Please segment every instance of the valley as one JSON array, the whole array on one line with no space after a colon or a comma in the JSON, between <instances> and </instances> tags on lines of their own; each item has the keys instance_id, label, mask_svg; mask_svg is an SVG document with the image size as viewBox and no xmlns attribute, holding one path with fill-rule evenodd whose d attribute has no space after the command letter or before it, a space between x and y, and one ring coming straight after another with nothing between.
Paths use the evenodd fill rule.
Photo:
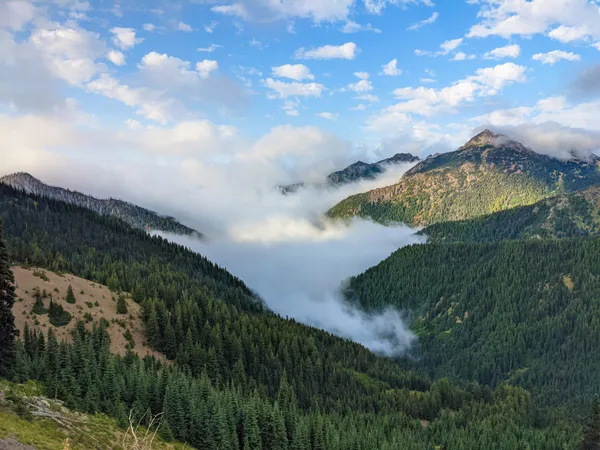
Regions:
<instances>
[{"instance_id":1,"label":"valley","mask_svg":"<svg viewBox=\"0 0 600 450\"><path fill-rule=\"evenodd\" d=\"M15 346L10 389L25 390L23 383L37 383L37 392L60 399L69 410L108 416L118 428L127 426L129 414L136 414L145 426L144 410L162 416L157 447L172 439L202 449L375 449L488 448L577 449L591 430L588 425L600 364L595 344L600 338L600 276L599 197L596 176L589 161L563 162L535 154L512 140L495 146L499 136L484 132L454 153L429 157L408 171L394 190L411 193L410 182L425 192L452 180L449 208L413 200L410 225L432 223L421 230L388 226L356 219L323 222L323 241L271 242L200 241L188 234L148 232L118 218L70 201L0 183L0 213L15 287L13 313L20 336ZM505 202L486 197L503 178L499 191L511 193ZM26 436L0 428L0 439ZM5 408L11 418L20 402L12 399ZM78 436L63 428L60 439ZM331 317L318 321L314 308ZM323 252L319 263L309 263L316 253ZM455 167L465 176L457 182ZM262 261L252 271L251 259ZM484 197L488 206L475 208Z\"/></svg>"}]
</instances>

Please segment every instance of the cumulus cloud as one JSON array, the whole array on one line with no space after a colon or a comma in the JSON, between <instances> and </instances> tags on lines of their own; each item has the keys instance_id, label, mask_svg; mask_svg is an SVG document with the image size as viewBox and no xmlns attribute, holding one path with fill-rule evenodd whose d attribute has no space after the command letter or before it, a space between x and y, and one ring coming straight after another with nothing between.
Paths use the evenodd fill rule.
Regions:
<instances>
[{"instance_id":1,"label":"cumulus cloud","mask_svg":"<svg viewBox=\"0 0 600 450\"><path fill-rule=\"evenodd\" d=\"M560 50L556 50L545 53L538 53L533 55L531 59L542 62L544 64L548 64L553 65L558 62L562 60L573 61L578 61L581 59L580 55L576 54L572 52L567 52Z\"/></svg>"},{"instance_id":2,"label":"cumulus cloud","mask_svg":"<svg viewBox=\"0 0 600 450\"><path fill-rule=\"evenodd\" d=\"M457 61L472 60L476 58L476 55L472 54L467 54L463 52L459 52L455 54L452 59L453 61Z\"/></svg>"},{"instance_id":3,"label":"cumulus cloud","mask_svg":"<svg viewBox=\"0 0 600 450\"><path fill-rule=\"evenodd\" d=\"M107 55L107 59L117 66L121 66L125 64L125 57L123 53L119 51L115 50L111 50Z\"/></svg>"},{"instance_id":4,"label":"cumulus cloud","mask_svg":"<svg viewBox=\"0 0 600 450\"><path fill-rule=\"evenodd\" d=\"M465 103L474 101L476 97L484 97L497 95L507 84L526 81L525 68L510 62L492 67L478 69L475 74L458 81L446 87L439 89L421 86L416 88L412 87L398 88L393 91L394 95L399 99L404 101L386 108L377 115L370 118L368 122L369 129L380 130L407 124L412 120L411 115L418 115L430 117L445 113L453 113L457 111L457 107Z\"/></svg>"},{"instance_id":5,"label":"cumulus cloud","mask_svg":"<svg viewBox=\"0 0 600 450\"><path fill-rule=\"evenodd\" d=\"M558 1L544 0L519 1L507 0L480 0L481 8L479 15L481 22L471 27L467 37L485 37L495 35L508 38L514 35L527 36L538 34L546 34L563 42L592 38L596 40L600 38L600 14L598 6L595 2L587 0L562 0Z\"/></svg>"},{"instance_id":6,"label":"cumulus cloud","mask_svg":"<svg viewBox=\"0 0 600 450\"><path fill-rule=\"evenodd\" d=\"M359 32L364 31L370 31L378 34L382 33L380 29L374 27L369 23L366 25L362 25L357 23L353 21L348 21L341 29L342 33L350 34Z\"/></svg>"},{"instance_id":7,"label":"cumulus cloud","mask_svg":"<svg viewBox=\"0 0 600 450\"><path fill-rule=\"evenodd\" d=\"M319 59L323 60L332 59L337 59L354 60L359 51L359 50L356 44L352 42L349 42L339 46L327 45L307 50L303 48L296 51L296 58L301 59Z\"/></svg>"},{"instance_id":8,"label":"cumulus cloud","mask_svg":"<svg viewBox=\"0 0 600 450\"><path fill-rule=\"evenodd\" d=\"M521 49L517 43L512 45L508 45L503 47L499 47L492 50L484 54L484 59L496 59L513 58L517 58L520 54Z\"/></svg>"},{"instance_id":9,"label":"cumulus cloud","mask_svg":"<svg viewBox=\"0 0 600 450\"><path fill-rule=\"evenodd\" d=\"M272 70L273 75L278 77L287 78L297 81L302 81L306 79L313 80L315 78L308 67L302 64L286 64L278 67L273 67Z\"/></svg>"},{"instance_id":10,"label":"cumulus cloud","mask_svg":"<svg viewBox=\"0 0 600 450\"><path fill-rule=\"evenodd\" d=\"M384 65L383 66L383 72L385 75L392 76L398 76L402 74L402 70L397 67L397 63L398 63L397 59L393 59L388 63Z\"/></svg>"},{"instance_id":11,"label":"cumulus cloud","mask_svg":"<svg viewBox=\"0 0 600 450\"><path fill-rule=\"evenodd\" d=\"M139 43L143 41L143 38L137 38L135 29L131 28L114 27L110 31L113 35L113 42L116 46L122 50L128 50L132 48Z\"/></svg>"},{"instance_id":12,"label":"cumulus cloud","mask_svg":"<svg viewBox=\"0 0 600 450\"><path fill-rule=\"evenodd\" d=\"M358 82L347 85L347 89L351 90L358 93L364 93L372 90L373 88L371 81L369 80L370 74L366 72L357 72L353 74L360 80Z\"/></svg>"},{"instance_id":13,"label":"cumulus cloud","mask_svg":"<svg viewBox=\"0 0 600 450\"><path fill-rule=\"evenodd\" d=\"M292 96L320 97L325 88L322 84L316 83L305 83L295 82L287 83L279 80L275 80L271 78L267 78L266 80L262 80L262 83L266 88L276 92L280 98L286 98Z\"/></svg>"}]
</instances>

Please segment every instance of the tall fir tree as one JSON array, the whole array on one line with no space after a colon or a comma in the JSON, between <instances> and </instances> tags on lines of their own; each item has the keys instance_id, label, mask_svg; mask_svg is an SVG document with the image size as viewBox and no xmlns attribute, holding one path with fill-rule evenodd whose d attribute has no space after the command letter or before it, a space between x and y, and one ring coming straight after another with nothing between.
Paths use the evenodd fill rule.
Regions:
<instances>
[{"instance_id":1,"label":"tall fir tree","mask_svg":"<svg viewBox=\"0 0 600 450\"><path fill-rule=\"evenodd\" d=\"M14 285L14 278L11 270L8 249L3 237L3 225L0 220L0 376L5 376L9 374L13 368L16 356L15 349L15 338L19 334L14 322L14 316L12 310L14 303L15 292Z\"/></svg>"}]
</instances>

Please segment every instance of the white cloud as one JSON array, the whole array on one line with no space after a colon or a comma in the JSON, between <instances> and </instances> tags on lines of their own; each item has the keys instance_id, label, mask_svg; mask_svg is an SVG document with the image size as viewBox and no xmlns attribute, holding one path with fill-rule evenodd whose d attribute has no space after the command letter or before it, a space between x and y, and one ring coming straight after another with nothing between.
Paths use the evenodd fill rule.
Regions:
<instances>
[{"instance_id":1,"label":"white cloud","mask_svg":"<svg viewBox=\"0 0 600 450\"><path fill-rule=\"evenodd\" d=\"M190 63L181 59L164 54L160 54L156 52L150 52L143 57L139 66L140 70L151 75L157 79L161 79L166 86L170 82L175 84L195 82L198 78L203 79L207 78L211 72L216 71L219 66L217 61L211 60L204 60L196 63L195 70L190 70Z\"/></svg>"},{"instance_id":2,"label":"white cloud","mask_svg":"<svg viewBox=\"0 0 600 450\"><path fill-rule=\"evenodd\" d=\"M219 66L217 61L204 59L204 60L196 63L196 70L199 74L201 78L205 78L209 76L211 72L216 71Z\"/></svg>"},{"instance_id":3,"label":"white cloud","mask_svg":"<svg viewBox=\"0 0 600 450\"><path fill-rule=\"evenodd\" d=\"M136 113L150 120L165 124L170 120L169 101L161 100L157 94L147 89L141 88L131 88L130 86L122 84L117 80L106 74L101 74L100 76L86 85L86 89L90 92L104 96L108 98L117 100L128 106L137 108Z\"/></svg>"},{"instance_id":4,"label":"white cloud","mask_svg":"<svg viewBox=\"0 0 600 450\"><path fill-rule=\"evenodd\" d=\"M296 81L302 81L306 79L313 80L315 78L308 67L302 64L286 64L281 66L276 67L272 67L272 72L274 76L292 79Z\"/></svg>"},{"instance_id":5,"label":"white cloud","mask_svg":"<svg viewBox=\"0 0 600 450\"><path fill-rule=\"evenodd\" d=\"M444 42L440 45L442 55L445 55L456 49L456 48L460 46L463 41L463 38L456 38L458 39L448 40Z\"/></svg>"},{"instance_id":6,"label":"white cloud","mask_svg":"<svg viewBox=\"0 0 600 450\"><path fill-rule=\"evenodd\" d=\"M143 25L143 29L148 32L152 32L155 31L156 27L154 24L150 23L146 23L144 24Z\"/></svg>"},{"instance_id":7,"label":"white cloud","mask_svg":"<svg viewBox=\"0 0 600 450\"><path fill-rule=\"evenodd\" d=\"M296 58L301 59L340 59L353 60L359 52L358 48L356 44L352 42L349 42L339 46L327 45L317 48L306 50L303 47L296 52Z\"/></svg>"},{"instance_id":8,"label":"white cloud","mask_svg":"<svg viewBox=\"0 0 600 450\"><path fill-rule=\"evenodd\" d=\"M137 44L143 41L143 38L136 38L136 32L133 28L129 28L113 27L110 31L113 35L113 43L122 50L127 50L133 48Z\"/></svg>"},{"instance_id":9,"label":"white cloud","mask_svg":"<svg viewBox=\"0 0 600 450\"><path fill-rule=\"evenodd\" d=\"M431 83L435 83L436 81L435 79L429 78L420 78L420 82L423 83L429 84Z\"/></svg>"},{"instance_id":10,"label":"white cloud","mask_svg":"<svg viewBox=\"0 0 600 450\"><path fill-rule=\"evenodd\" d=\"M355 99L367 101L373 103L377 102L380 100L379 99L376 95L370 94L362 94L364 95L359 95L355 97Z\"/></svg>"},{"instance_id":11,"label":"white cloud","mask_svg":"<svg viewBox=\"0 0 600 450\"><path fill-rule=\"evenodd\" d=\"M363 111L367 108L366 107L364 104L360 104L354 107L348 108L352 111Z\"/></svg>"},{"instance_id":12,"label":"white cloud","mask_svg":"<svg viewBox=\"0 0 600 450\"><path fill-rule=\"evenodd\" d=\"M472 118L469 120L479 124L487 124L495 126L512 126L519 125L528 120L534 111L534 108L522 106L510 109L496 110L486 114Z\"/></svg>"},{"instance_id":13,"label":"white cloud","mask_svg":"<svg viewBox=\"0 0 600 450\"><path fill-rule=\"evenodd\" d=\"M472 75L441 89L428 88L421 86L416 88L410 87L395 89L393 94L399 99L403 101L384 109L377 115L370 118L368 122L368 130L388 130L401 124L406 125L412 123L412 115L418 115L426 117L455 113L459 106L467 102L473 102L478 97L494 96L507 85L517 82L526 82L525 72L527 68L511 63L507 63L492 67L479 69Z\"/></svg>"},{"instance_id":14,"label":"white cloud","mask_svg":"<svg viewBox=\"0 0 600 450\"><path fill-rule=\"evenodd\" d=\"M427 25L432 24L436 21L439 16L439 12L434 12L430 17L414 24L407 28L407 30L415 31Z\"/></svg>"},{"instance_id":15,"label":"white cloud","mask_svg":"<svg viewBox=\"0 0 600 450\"><path fill-rule=\"evenodd\" d=\"M29 1L14 0L12 1L5 1L0 4L0 28L8 28L16 31L20 30L38 14L37 8Z\"/></svg>"},{"instance_id":16,"label":"white cloud","mask_svg":"<svg viewBox=\"0 0 600 450\"><path fill-rule=\"evenodd\" d=\"M355 92L360 93L371 91L373 88L372 84L369 80L370 74L366 72L355 72L354 75L361 80L360 81L347 85L347 88Z\"/></svg>"},{"instance_id":17,"label":"white cloud","mask_svg":"<svg viewBox=\"0 0 600 450\"><path fill-rule=\"evenodd\" d=\"M211 44L207 47L203 48L197 48L197 51L202 52L206 52L211 53L215 51L216 49L224 47L221 45Z\"/></svg>"},{"instance_id":18,"label":"white cloud","mask_svg":"<svg viewBox=\"0 0 600 450\"><path fill-rule=\"evenodd\" d=\"M521 48L517 43L512 45L508 45L503 47L499 47L492 50L484 54L484 59L495 59L514 58L518 58L520 54Z\"/></svg>"},{"instance_id":19,"label":"white cloud","mask_svg":"<svg viewBox=\"0 0 600 450\"><path fill-rule=\"evenodd\" d=\"M581 59L580 55L571 52L567 52L560 50L556 50L546 53L538 53L533 55L531 59L542 62L544 64L548 64L553 65L561 60L575 61L579 61Z\"/></svg>"},{"instance_id":20,"label":"white cloud","mask_svg":"<svg viewBox=\"0 0 600 450\"><path fill-rule=\"evenodd\" d=\"M362 25L357 23L353 21L348 21L341 29L342 32L348 34L355 33L363 31L370 31L378 34L382 33L380 29L374 27L369 23L366 25Z\"/></svg>"},{"instance_id":21,"label":"white cloud","mask_svg":"<svg viewBox=\"0 0 600 450\"><path fill-rule=\"evenodd\" d=\"M536 34L547 34L551 37L566 42L588 38L600 39L600 13L598 5L594 1L584 0L536 0L526 1L504 0L481 0L481 9L479 15L482 19L480 23L473 26L468 33L468 37L484 37L496 35L508 38L514 35L529 36Z\"/></svg>"},{"instance_id":22,"label":"white cloud","mask_svg":"<svg viewBox=\"0 0 600 450\"><path fill-rule=\"evenodd\" d=\"M128 128L134 130L138 130L143 128L141 123L138 121L134 119L127 119L125 122Z\"/></svg>"},{"instance_id":23,"label":"white cloud","mask_svg":"<svg viewBox=\"0 0 600 450\"><path fill-rule=\"evenodd\" d=\"M316 115L324 119L329 120L337 120L339 116L337 113L326 112L322 112L317 114Z\"/></svg>"},{"instance_id":24,"label":"white cloud","mask_svg":"<svg viewBox=\"0 0 600 450\"><path fill-rule=\"evenodd\" d=\"M310 18L317 22L342 20L347 17L355 0L339 0L333 1L311 0L281 1L263 0L237 0L233 3L223 2L227 4L212 7L213 12L234 16L246 20L253 20L261 22L294 18Z\"/></svg>"},{"instance_id":25,"label":"white cloud","mask_svg":"<svg viewBox=\"0 0 600 450\"><path fill-rule=\"evenodd\" d=\"M303 83L295 82L287 83L279 80L275 80L271 78L261 81L265 87L274 91L278 94L280 98L284 98L296 96L307 96L320 97L325 88L322 84L316 83Z\"/></svg>"},{"instance_id":26,"label":"white cloud","mask_svg":"<svg viewBox=\"0 0 600 450\"><path fill-rule=\"evenodd\" d=\"M447 55L457 49L462 43L464 39L462 38L458 38L454 39L445 41L438 47L441 49L436 52L426 51L417 49L413 52L418 56L430 56L435 57Z\"/></svg>"},{"instance_id":27,"label":"white cloud","mask_svg":"<svg viewBox=\"0 0 600 450\"><path fill-rule=\"evenodd\" d=\"M373 14L379 14L389 5L400 5L405 6L409 4L417 4L421 3L425 5L430 7L434 6L432 0L364 0L365 7L367 11Z\"/></svg>"},{"instance_id":28,"label":"white cloud","mask_svg":"<svg viewBox=\"0 0 600 450\"><path fill-rule=\"evenodd\" d=\"M245 8L243 4L239 3L237 3L230 5L222 5L211 7L212 11L221 14L233 16L245 19L249 19L248 13Z\"/></svg>"},{"instance_id":29,"label":"white cloud","mask_svg":"<svg viewBox=\"0 0 600 450\"><path fill-rule=\"evenodd\" d=\"M177 23L177 30L185 32L192 32L193 30L193 28L188 24L184 22L180 21L178 22Z\"/></svg>"},{"instance_id":30,"label":"white cloud","mask_svg":"<svg viewBox=\"0 0 600 450\"><path fill-rule=\"evenodd\" d=\"M591 45L596 48L596 49L600 51L600 42L598 42Z\"/></svg>"},{"instance_id":31,"label":"white cloud","mask_svg":"<svg viewBox=\"0 0 600 450\"><path fill-rule=\"evenodd\" d=\"M118 66L121 66L125 64L125 57L123 53L119 51L115 50L111 50L107 55L107 59L109 60L114 64Z\"/></svg>"},{"instance_id":32,"label":"white cloud","mask_svg":"<svg viewBox=\"0 0 600 450\"><path fill-rule=\"evenodd\" d=\"M30 36L30 42L41 52L43 60L50 71L54 76L62 79L73 85L79 85L91 79L96 74L105 70L105 65L94 62L100 57L104 57L107 52L105 45L98 34L89 32L80 28L57 26L53 28L39 28L33 31Z\"/></svg>"},{"instance_id":33,"label":"white cloud","mask_svg":"<svg viewBox=\"0 0 600 450\"><path fill-rule=\"evenodd\" d=\"M457 61L472 60L476 58L476 55L472 54L467 54L463 52L459 52L455 54L452 59L453 61Z\"/></svg>"},{"instance_id":34,"label":"white cloud","mask_svg":"<svg viewBox=\"0 0 600 450\"><path fill-rule=\"evenodd\" d=\"M203 27L206 33L212 34L216 28L219 24L219 22L213 20L208 24L203 25Z\"/></svg>"},{"instance_id":35,"label":"white cloud","mask_svg":"<svg viewBox=\"0 0 600 450\"><path fill-rule=\"evenodd\" d=\"M393 60L383 66L383 72L385 75L392 76L398 76L402 74L402 70L397 67L397 59L393 59Z\"/></svg>"},{"instance_id":36,"label":"white cloud","mask_svg":"<svg viewBox=\"0 0 600 450\"><path fill-rule=\"evenodd\" d=\"M549 32L548 36L561 42L566 43L578 40L584 39L587 34L584 29L580 28L561 25Z\"/></svg>"}]
</instances>

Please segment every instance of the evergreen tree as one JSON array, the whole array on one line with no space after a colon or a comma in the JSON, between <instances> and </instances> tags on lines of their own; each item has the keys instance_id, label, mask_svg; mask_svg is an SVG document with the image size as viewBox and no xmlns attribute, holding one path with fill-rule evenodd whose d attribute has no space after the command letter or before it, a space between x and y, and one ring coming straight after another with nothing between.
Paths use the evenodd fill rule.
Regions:
<instances>
[{"instance_id":1,"label":"evergreen tree","mask_svg":"<svg viewBox=\"0 0 600 450\"><path fill-rule=\"evenodd\" d=\"M121 294L118 298L117 303L117 313L123 315L123 314L127 314L128 311L127 304L125 297Z\"/></svg>"},{"instance_id":2,"label":"evergreen tree","mask_svg":"<svg viewBox=\"0 0 600 450\"><path fill-rule=\"evenodd\" d=\"M0 219L0 376L5 376L10 373L15 362L15 339L18 335L18 331L15 325L12 309L14 302L14 280L10 265L9 253L4 239L2 230L3 225Z\"/></svg>"},{"instance_id":3,"label":"evergreen tree","mask_svg":"<svg viewBox=\"0 0 600 450\"><path fill-rule=\"evenodd\" d=\"M69 284L67 291L66 300L67 303L74 304L76 303L76 299L73 292L72 286Z\"/></svg>"}]
</instances>

